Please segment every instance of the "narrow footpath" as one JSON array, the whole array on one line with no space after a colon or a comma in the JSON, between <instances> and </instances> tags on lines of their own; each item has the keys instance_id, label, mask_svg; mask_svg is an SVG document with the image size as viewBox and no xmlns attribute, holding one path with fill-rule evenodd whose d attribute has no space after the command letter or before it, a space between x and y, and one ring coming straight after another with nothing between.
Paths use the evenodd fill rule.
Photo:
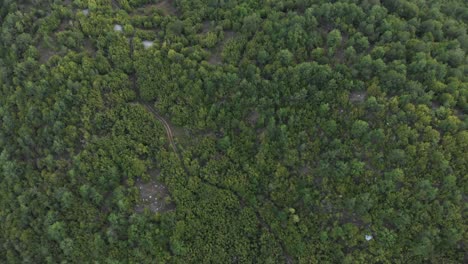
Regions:
<instances>
[{"instance_id":1,"label":"narrow footpath","mask_svg":"<svg viewBox=\"0 0 468 264\"><path fill-rule=\"evenodd\" d=\"M140 92L139 88L137 84L137 77L135 68L130 76L132 87L136 94L137 99L137 103L145 107L145 109L155 117L158 121L162 123L164 127L171 147L177 156L186 175L190 178L190 172L185 164L183 157L174 140L174 134L169 124L154 108L151 104L142 100L140 96ZM285 263L293 263L293 258L286 252L284 243L283 242L272 229L271 227L265 220L257 209L253 208L258 221L261 227L267 230L274 238L280 245ZM246 206L246 203L242 196L237 192L227 187L221 186L217 184L211 182L201 177L200 176L200 180L204 183L213 187L230 192L236 196L242 206ZM130 59L134 62L134 33L130 39Z\"/></svg>"}]
</instances>

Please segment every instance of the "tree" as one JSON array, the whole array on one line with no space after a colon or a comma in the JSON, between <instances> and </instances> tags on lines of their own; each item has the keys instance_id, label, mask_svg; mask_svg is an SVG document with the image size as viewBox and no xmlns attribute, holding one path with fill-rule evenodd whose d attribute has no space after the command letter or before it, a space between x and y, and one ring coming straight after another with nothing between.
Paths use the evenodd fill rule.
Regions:
<instances>
[{"instance_id":1,"label":"tree","mask_svg":"<svg viewBox=\"0 0 468 264\"><path fill-rule=\"evenodd\" d=\"M335 29L331 31L330 31L327 36L327 45L329 50L329 54L334 54L336 50L341 44L342 40L342 36L340 31L336 29Z\"/></svg>"},{"instance_id":2,"label":"tree","mask_svg":"<svg viewBox=\"0 0 468 264\"><path fill-rule=\"evenodd\" d=\"M289 50L285 49L286 50L281 50L278 54L278 58L282 65L285 66L291 64L293 59L293 55Z\"/></svg>"},{"instance_id":3,"label":"tree","mask_svg":"<svg viewBox=\"0 0 468 264\"><path fill-rule=\"evenodd\" d=\"M369 128L369 126L367 122L362 120L358 120L354 122L351 129L351 135L354 137L359 138L365 135L367 132Z\"/></svg>"}]
</instances>

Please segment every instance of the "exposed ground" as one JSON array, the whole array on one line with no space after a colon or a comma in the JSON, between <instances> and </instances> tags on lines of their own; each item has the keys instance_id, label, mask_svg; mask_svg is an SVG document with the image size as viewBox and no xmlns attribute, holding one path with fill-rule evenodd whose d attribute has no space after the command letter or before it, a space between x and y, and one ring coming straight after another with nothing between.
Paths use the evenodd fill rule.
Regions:
<instances>
[{"instance_id":1,"label":"exposed ground","mask_svg":"<svg viewBox=\"0 0 468 264\"><path fill-rule=\"evenodd\" d=\"M175 209L175 206L170 200L169 192L165 186L154 179L146 183L141 180L142 179L137 179L135 185L139 190L141 203L135 207L135 211L140 213L147 209L148 209L152 212L163 212Z\"/></svg>"},{"instance_id":2,"label":"exposed ground","mask_svg":"<svg viewBox=\"0 0 468 264\"><path fill-rule=\"evenodd\" d=\"M253 111L249 114L247 118L247 122L252 125L256 125L258 120L260 116L258 112L254 110L255 111Z\"/></svg>"},{"instance_id":3,"label":"exposed ground","mask_svg":"<svg viewBox=\"0 0 468 264\"><path fill-rule=\"evenodd\" d=\"M211 55L208 60L208 64L209 63L213 65L218 65L222 64L222 61L221 54L224 47L224 44L229 40L235 37L235 32L231 30L226 30L224 33L224 40L220 43L218 45L215 49L216 50L212 51Z\"/></svg>"},{"instance_id":4,"label":"exposed ground","mask_svg":"<svg viewBox=\"0 0 468 264\"><path fill-rule=\"evenodd\" d=\"M441 106L439 102L435 101L432 101L431 106L432 110L436 110L437 109Z\"/></svg>"},{"instance_id":5,"label":"exposed ground","mask_svg":"<svg viewBox=\"0 0 468 264\"><path fill-rule=\"evenodd\" d=\"M156 7L160 9L164 12L165 15L178 15L178 11L174 4L174 0L165 0L161 2L157 4L156 3Z\"/></svg>"},{"instance_id":6,"label":"exposed ground","mask_svg":"<svg viewBox=\"0 0 468 264\"><path fill-rule=\"evenodd\" d=\"M114 9L120 9L120 3L119 5L118 1L114 0L111 1L112 7Z\"/></svg>"},{"instance_id":7,"label":"exposed ground","mask_svg":"<svg viewBox=\"0 0 468 264\"><path fill-rule=\"evenodd\" d=\"M60 26L59 24L59 28L55 31L58 32L62 32L69 28L70 28L70 20L66 19L64 19L63 21L62 19Z\"/></svg>"},{"instance_id":8,"label":"exposed ground","mask_svg":"<svg viewBox=\"0 0 468 264\"><path fill-rule=\"evenodd\" d=\"M204 23L203 21L202 29L202 33L204 34L209 32L210 30L211 32L211 21L205 21Z\"/></svg>"},{"instance_id":9,"label":"exposed ground","mask_svg":"<svg viewBox=\"0 0 468 264\"><path fill-rule=\"evenodd\" d=\"M224 33L224 41L226 41L230 39L234 38L235 34L235 32L231 30L225 30Z\"/></svg>"},{"instance_id":10,"label":"exposed ground","mask_svg":"<svg viewBox=\"0 0 468 264\"><path fill-rule=\"evenodd\" d=\"M96 52L96 51L91 41L92 40L86 39L84 41L83 48L90 54L88 55L94 56Z\"/></svg>"},{"instance_id":11,"label":"exposed ground","mask_svg":"<svg viewBox=\"0 0 468 264\"><path fill-rule=\"evenodd\" d=\"M58 54L58 53L54 51L50 48L45 47L45 45L41 43L38 47L39 57L39 63L42 64L46 63L52 56Z\"/></svg>"},{"instance_id":12,"label":"exposed ground","mask_svg":"<svg viewBox=\"0 0 468 264\"><path fill-rule=\"evenodd\" d=\"M299 169L299 173L302 175L307 175L309 174L311 169L310 168L309 166L303 166Z\"/></svg>"},{"instance_id":13,"label":"exposed ground","mask_svg":"<svg viewBox=\"0 0 468 264\"><path fill-rule=\"evenodd\" d=\"M367 96L367 93L363 91L357 91L355 92L351 92L349 98L350 102L355 103L364 102Z\"/></svg>"},{"instance_id":14,"label":"exposed ground","mask_svg":"<svg viewBox=\"0 0 468 264\"><path fill-rule=\"evenodd\" d=\"M142 6L135 9L131 14L132 15L151 15L155 9L156 10L159 9L158 6L158 4L146 4Z\"/></svg>"},{"instance_id":15,"label":"exposed ground","mask_svg":"<svg viewBox=\"0 0 468 264\"><path fill-rule=\"evenodd\" d=\"M220 54L217 52L214 53L213 52L208 60L208 63L214 65L218 65L222 64L222 60Z\"/></svg>"}]
</instances>

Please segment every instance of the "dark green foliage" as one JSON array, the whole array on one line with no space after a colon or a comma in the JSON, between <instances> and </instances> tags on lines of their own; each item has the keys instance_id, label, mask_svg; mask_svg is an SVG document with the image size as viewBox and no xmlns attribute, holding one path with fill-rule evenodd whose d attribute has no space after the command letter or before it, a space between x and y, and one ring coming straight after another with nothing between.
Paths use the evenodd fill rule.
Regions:
<instances>
[{"instance_id":1,"label":"dark green foliage","mask_svg":"<svg viewBox=\"0 0 468 264\"><path fill-rule=\"evenodd\" d=\"M468 163L467 98L468 7L465 1L432 1L386 0L342 1L105 0L45 1L0 1L0 263L394 263L466 263L467 223L465 219ZM158 180L168 191L167 201L176 207L168 211L136 210L142 203L138 181ZM122 26L122 32L113 30L117 24Z\"/></svg>"}]
</instances>

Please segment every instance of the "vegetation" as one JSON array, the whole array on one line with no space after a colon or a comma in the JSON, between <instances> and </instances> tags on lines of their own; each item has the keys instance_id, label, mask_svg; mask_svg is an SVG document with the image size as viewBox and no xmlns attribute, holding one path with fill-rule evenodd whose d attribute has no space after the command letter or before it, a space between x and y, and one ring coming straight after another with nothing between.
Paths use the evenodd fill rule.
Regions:
<instances>
[{"instance_id":1,"label":"vegetation","mask_svg":"<svg viewBox=\"0 0 468 264\"><path fill-rule=\"evenodd\" d=\"M468 107L468 6L466 1L352 0L225 1L221 0L80 0L70 1L2 0L0 8L0 263L466 263L467 221L468 122L466 118ZM155 179L167 186L174 209L155 212L134 210L142 204L138 183ZM145 47L142 41L152 41L153 46Z\"/></svg>"}]
</instances>

